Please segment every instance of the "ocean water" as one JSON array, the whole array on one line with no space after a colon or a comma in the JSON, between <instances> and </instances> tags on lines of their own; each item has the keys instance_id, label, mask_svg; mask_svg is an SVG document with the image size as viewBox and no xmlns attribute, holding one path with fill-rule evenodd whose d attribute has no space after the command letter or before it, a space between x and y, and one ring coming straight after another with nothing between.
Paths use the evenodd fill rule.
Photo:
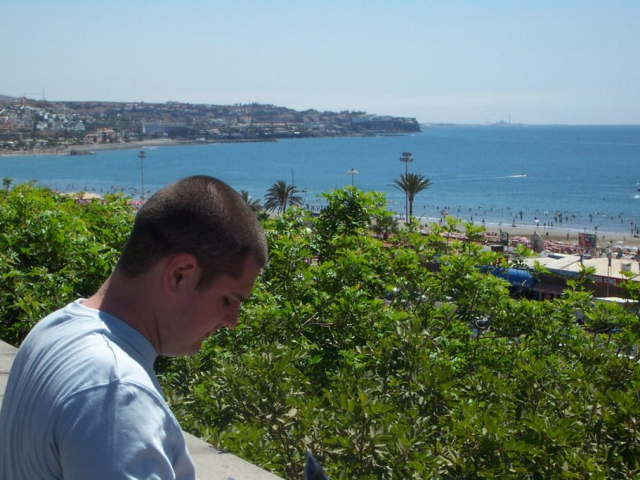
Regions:
<instances>
[{"instance_id":1,"label":"ocean water","mask_svg":"<svg viewBox=\"0 0 640 480\"><path fill-rule=\"evenodd\" d=\"M322 205L321 193L353 183L360 189L386 192L389 210L404 214L404 194L393 186L393 180L406 170L400 159L403 152L411 152L414 160L406 166L410 172L420 173L431 180L433 186L417 195L413 212L426 222L439 220L443 210L463 219L485 224L488 229L514 223L528 226L553 224L553 228L573 231L630 232L640 224L640 126L456 126L426 128L420 133L397 136L284 140L272 143L213 144L149 148L144 163L145 190L153 191L183 176L197 174L215 175L239 190L247 190L253 198L262 198L270 186L280 179L294 183L301 189L304 203L314 210ZM62 191L82 190L100 192L117 189L134 196L140 194L141 172L138 150L101 151L96 156L36 156L0 157L0 177L11 177L16 182L32 180ZM353 168L359 172L353 176L346 173Z\"/></svg>"}]
</instances>

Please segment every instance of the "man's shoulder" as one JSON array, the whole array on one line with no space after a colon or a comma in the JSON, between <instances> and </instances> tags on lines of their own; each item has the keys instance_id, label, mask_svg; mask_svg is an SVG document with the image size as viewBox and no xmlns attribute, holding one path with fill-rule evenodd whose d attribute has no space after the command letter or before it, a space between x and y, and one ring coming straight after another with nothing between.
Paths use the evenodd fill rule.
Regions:
<instances>
[{"instance_id":1,"label":"man's shoulder","mask_svg":"<svg viewBox=\"0 0 640 480\"><path fill-rule=\"evenodd\" d=\"M100 327L99 317L89 309L80 308L80 301L78 300L63 307L53 312L38 322L27 336L22 346L38 345L42 343L46 343L47 338L52 341L58 337L63 337L74 338L85 334Z\"/></svg>"},{"instance_id":2,"label":"man's shoulder","mask_svg":"<svg viewBox=\"0 0 640 480\"><path fill-rule=\"evenodd\" d=\"M153 369L153 362L149 354L141 349L121 332L115 331L100 316L101 312L81 308L74 302L43 319L31 332L19 350L16 361L30 377L53 387L53 391L70 394L97 385L120 381L135 383L158 390Z\"/></svg>"}]
</instances>

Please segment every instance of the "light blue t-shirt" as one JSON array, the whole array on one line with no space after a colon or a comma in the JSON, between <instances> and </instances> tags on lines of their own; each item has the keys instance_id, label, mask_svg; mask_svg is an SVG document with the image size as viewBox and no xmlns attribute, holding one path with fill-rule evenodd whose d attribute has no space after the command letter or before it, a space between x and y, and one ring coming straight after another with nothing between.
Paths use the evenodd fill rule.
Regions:
<instances>
[{"instance_id":1,"label":"light blue t-shirt","mask_svg":"<svg viewBox=\"0 0 640 480\"><path fill-rule=\"evenodd\" d=\"M83 306L79 300L45 318L34 327L18 351L10 373L0 415L0 480L73 479L81 480L98 479L195 479L195 470L179 424L167 406L153 369L156 353L150 342L132 327L112 316Z\"/></svg>"}]
</instances>

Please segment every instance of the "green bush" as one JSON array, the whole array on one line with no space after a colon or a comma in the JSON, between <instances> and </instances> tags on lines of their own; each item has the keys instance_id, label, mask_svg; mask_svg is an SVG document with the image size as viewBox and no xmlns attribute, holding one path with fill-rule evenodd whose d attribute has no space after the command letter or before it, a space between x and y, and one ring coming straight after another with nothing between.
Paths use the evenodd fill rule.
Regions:
<instances>
[{"instance_id":1,"label":"green bush","mask_svg":"<svg viewBox=\"0 0 640 480\"><path fill-rule=\"evenodd\" d=\"M0 190L0 279L2 287L0 291L0 338L10 343L17 344L23 339L36 322L53 311L80 297L85 297L94 293L111 272L130 230L132 222L132 213L124 198L111 195L106 196L103 200L82 204L75 197L59 194L48 189L30 184L21 184L10 190Z\"/></svg>"},{"instance_id":2,"label":"green bush","mask_svg":"<svg viewBox=\"0 0 640 480\"><path fill-rule=\"evenodd\" d=\"M254 294L243 306L241 325L210 338L196 357L159 360L158 367L167 398L184 428L215 444L289 479L301 478L305 449L320 459L331 479L480 479L499 478L548 479L637 478L640 474L640 369L637 356L640 327L638 315L616 306L594 304L584 288L588 271L560 298L548 303L510 298L506 282L481 271L483 266L500 264L500 258L471 242L446 242L440 233L456 233L460 223L452 220L425 236L406 228L382 242L369 233L383 205L378 197L349 189L325 194L329 207L315 220L296 207L265 223L271 261L256 284ZM32 185L1 193L0 233L0 311L3 338L18 341L37 319L78 296L91 294L111 271L130 226L130 213L121 197L86 206ZM584 313L584 326L575 324L577 309Z\"/></svg>"},{"instance_id":3,"label":"green bush","mask_svg":"<svg viewBox=\"0 0 640 480\"><path fill-rule=\"evenodd\" d=\"M350 189L324 194L330 204L316 223L295 208L266 225L271 257L250 301L244 306L241 326L211 338L198 357L172 360L163 371L163 382L168 396L184 427L217 445L290 479L300 478L305 449L311 449L334 479L483 478L565 479L570 478L631 478L640 474L639 402L638 317L617 307L595 305L579 284L553 303L511 299L505 282L481 271L481 266L500 263L500 259L472 242L443 242L440 232L456 233L460 223L453 221L426 237L405 229L385 244L368 234L375 200ZM588 324L584 327L575 324L575 310L583 310ZM602 326L616 323L618 333L603 333ZM479 317L489 321L480 328L471 328ZM440 269L428 268L438 261Z\"/></svg>"}]
</instances>

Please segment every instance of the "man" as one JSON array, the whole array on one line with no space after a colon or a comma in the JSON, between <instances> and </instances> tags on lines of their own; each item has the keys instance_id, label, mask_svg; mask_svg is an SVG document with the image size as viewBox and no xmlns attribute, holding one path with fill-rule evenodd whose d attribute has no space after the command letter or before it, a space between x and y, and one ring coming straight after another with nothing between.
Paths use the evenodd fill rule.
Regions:
<instances>
[{"instance_id":1,"label":"man","mask_svg":"<svg viewBox=\"0 0 640 480\"><path fill-rule=\"evenodd\" d=\"M250 295L255 279L267 261L266 239L255 215L238 194L223 182L207 176L195 176L183 179L160 190L138 211L130 237L112 275L92 297L76 301L42 320L25 339L16 356L9 378L0 416L0 479L195 479L195 470L179 425L166 404L153 370L153 363L158 355L195 355L205 339L220 327L233 328L237 323L240 303Z\"/></svg>"}]
</instances>

